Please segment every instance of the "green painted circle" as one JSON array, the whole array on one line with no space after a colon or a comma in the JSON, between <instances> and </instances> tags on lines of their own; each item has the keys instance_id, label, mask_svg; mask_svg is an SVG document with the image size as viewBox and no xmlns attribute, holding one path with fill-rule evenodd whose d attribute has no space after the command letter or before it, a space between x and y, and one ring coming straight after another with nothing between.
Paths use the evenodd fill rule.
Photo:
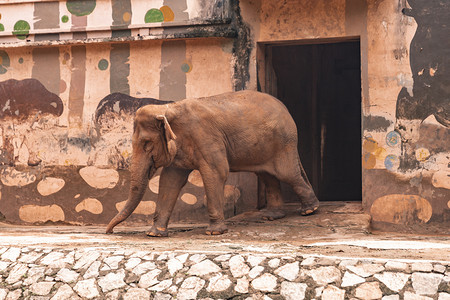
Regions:
<instances>
[{"instance_id":1,"label":"green painted circle","mask_svg":"<svg viewBox=\"0 0 450 300\"><path fill-rule=\"evenodd\" d=\"M191 69L190 65L187 63L183 63L181 66L181 70L186 73L188 73Z\"/></svg>"},{"instance_id":2,"label":"green painted circle","mask_svg":"<svg viewBox=\"0 0 450 300\"><path fill-rule=\"evenodd\" d=\"M101 59L98 64L98 68L101 70L106 70L108 68L109 64L109 62L105 59Z\"/></svg>"},{"instance_id":3,"label":"green painted circle","mask_svg":"<svg viewBox=\"0 0 450 300\"><path fill-rule=\"evenodd\" d=\"M21 56L21 58L19 58L18 62L20 63L18 64L22 64L24 61L24 60Z\"/></svg>"},{"instance_id":4,"label":"green painted circle","mask_svg":"<svg viewBox=\"0 0 450 300\"><path fill-rule=\"evenodd\" d=\"M20 20L15 23L14 28L13 34L16 35L17 38L23 40L28 36L30 28L30 26L28 22L23 20Z\"/></svg>"},{"instance_id":5,"label":"green painted circle","mask_svg":"<svg viewBox=\"0 0 450 300\"><path fill-rule=\"evenodd\" d=\"M153 8L148 11L147 12L145 16L145 23L162 22L164 21L164 17L162 12L158 9Z\"/></svg>"},{"instance_id":6,"label":"green painted circle","mask_svg":"<svg viewBox=\"0 0 450 300\"><path fill-rule=\"evenodd\" d=\"M7 71L7 67L11 66L10 65L10 60L9 56L6 51L2 50L0 50L0 74L5 74Z\"/></svg>"},{"instance_id":7,"label":"green painted circle","mask_svg":"<svg viewBox=\"0 0 450 300\"><path fill-rule=\"evenodd\" d=\"M67 15L63 15L61 19L61 20L63 23L67 23L69 21L69 17Z\"/></svg>"},{"instance_id":8,"label":"green painted circle","mask_svg":"<svg viewBox=\"0 0 450 300\"><path fill-rule=\"evenodd\" d=\"M4 25L0 23L0 31L4 31L5 30Z\"/></svg>"},{"instance_id":9,"label":"green painted circle","mask_svg":"<svg viewBox=\"0 0 450 300\"><path fill-rule=\"evenodd\" d=\"M96 6L96 1L94 0L67 0L66 6L70 13L77 16L84 16L88 15L92 13Z\"/></svg>"}]
</instances>

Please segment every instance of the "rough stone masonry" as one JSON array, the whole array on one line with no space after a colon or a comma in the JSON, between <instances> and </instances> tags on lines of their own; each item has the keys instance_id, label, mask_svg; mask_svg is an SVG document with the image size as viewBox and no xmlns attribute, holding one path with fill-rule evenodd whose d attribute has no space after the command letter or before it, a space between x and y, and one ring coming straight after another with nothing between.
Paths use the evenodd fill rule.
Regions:
<instances>
[{"instance_id":1,"label":"rough stone masonry","mask_svg":"<svg viewBox=\"0 0 450 300\"><path fill-rule=\"evenodd\" d=\"M308 255L279 253L263 254L259 253L217 252L156 252L136 250L119 250L115 248L64 248L30 247L20 248L7 246L0 248L0 300L31 299L39 300L78 299L242 299L345 299L422 300L429 299L446 300L450 299L450 262L370 259L357 258L353 259Z\"/></svg>"}]
</instances>

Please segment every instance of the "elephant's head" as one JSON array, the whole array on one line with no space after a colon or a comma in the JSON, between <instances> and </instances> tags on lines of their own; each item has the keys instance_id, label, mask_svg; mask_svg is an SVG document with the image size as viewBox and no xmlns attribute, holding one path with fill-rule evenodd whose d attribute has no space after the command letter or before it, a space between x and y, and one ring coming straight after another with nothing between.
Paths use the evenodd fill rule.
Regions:
<instances>
[{"instance_id":1,"label":"elephant's head","mask_svg":"<svg viewBox=\"0 0 450 300\"><path fill-rule=\"evenodd\" d=\"M130 171L131 175L129 196L125 206L110 222L107 227L106 233L112 233L114 227L126 219L133 212L140 202L145 192L148 181L155 173L158 168L168 166L174 159L177 149L175 141L176 137L169 123L169 105L149 105L141 108L137 111L134 123L134 127L132 141L132 161Z\"/></svg>"}]
</instances>

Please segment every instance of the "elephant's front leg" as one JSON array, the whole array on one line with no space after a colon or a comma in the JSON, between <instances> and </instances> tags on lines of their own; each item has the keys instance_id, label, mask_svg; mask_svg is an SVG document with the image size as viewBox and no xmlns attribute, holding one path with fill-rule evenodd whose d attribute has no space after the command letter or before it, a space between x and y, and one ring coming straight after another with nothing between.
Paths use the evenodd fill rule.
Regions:
<instances>
[{"instance_id":1,"label":"elephant's front leg","mask_svg":"<svg viewBox=\"0 0 450 300\"><path fill-rule=\"evenodd\" d=\"M218 169L213 169L209 167L200 170L203 179L207 201L207 206L209 215L210 223L206 230L206 235L219 235L227 232L228 230L225 222L223 209L224 201L224 190L225 182L227 178L228 174L228 169L224 168Z\"/></svg>"},{"instance_id":2,"label":"elephant's front leg","mask_svg":"<svg viewBox=\"0 0 450 300\"><path fill-rule=\"evenodd\" d=\"M189 175L192 170L188 170L168 167L164 167L161 173L159 184L159 190L158 199L154 216L154 222L152 227L147 234L148 236L157 237L168 237L168 224L170 217L181 189L186 183Z\"/></svg>"}]
</instances>

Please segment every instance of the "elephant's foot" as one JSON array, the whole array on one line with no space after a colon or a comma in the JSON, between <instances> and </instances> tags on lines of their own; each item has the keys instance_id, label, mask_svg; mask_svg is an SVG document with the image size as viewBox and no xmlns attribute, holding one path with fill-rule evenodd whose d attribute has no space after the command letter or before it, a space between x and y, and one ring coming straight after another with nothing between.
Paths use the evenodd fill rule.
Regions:
<instances>
[{"instance_id":1,"label":"elephant's foot","mask_svg":"<svg viewBox=\"0 0 450 300\"><path fill-rule=\"evenodd\" d=\"M220 235L225 233L228 232L228 228L227 227L223 221L219 222L213 222L207 227L206 232L207 235Z\"/></svg>"},{"instance_id":2,"label":"elephant's foot","mask_svg":"<svg viewBox=\"0 0 450 300\"><path fill-rule=\"evenodd\" d=\"M317 198L315 198L315 199L309 202L305 203L302 202L302 207L298 209L298 213L303 216L305 216L313 214L319 207L319 202Z\"/></svg>"},{"instance_id":3,"label":"elephant's foot","mask_svg":"<svg viewBox=\"0 0 450 300\"><path fill-rule=\"evenodd\" d=\"M150 237L168 237L168 232L167 228L162 227L158 227L154 226L145 234Z\"/></svg>"},{"instance_id":4,"label":"elephant's foot","mask_svg":"<svg viewBox=\"0 0 450 300\"><path fill-rule=\"evenodd\" d=\"M262 218L265 220L273 221L274 220L280 219L286 216L285 212L280 209L263 209L262 212Z\"/></svg>"}]
</instances>

